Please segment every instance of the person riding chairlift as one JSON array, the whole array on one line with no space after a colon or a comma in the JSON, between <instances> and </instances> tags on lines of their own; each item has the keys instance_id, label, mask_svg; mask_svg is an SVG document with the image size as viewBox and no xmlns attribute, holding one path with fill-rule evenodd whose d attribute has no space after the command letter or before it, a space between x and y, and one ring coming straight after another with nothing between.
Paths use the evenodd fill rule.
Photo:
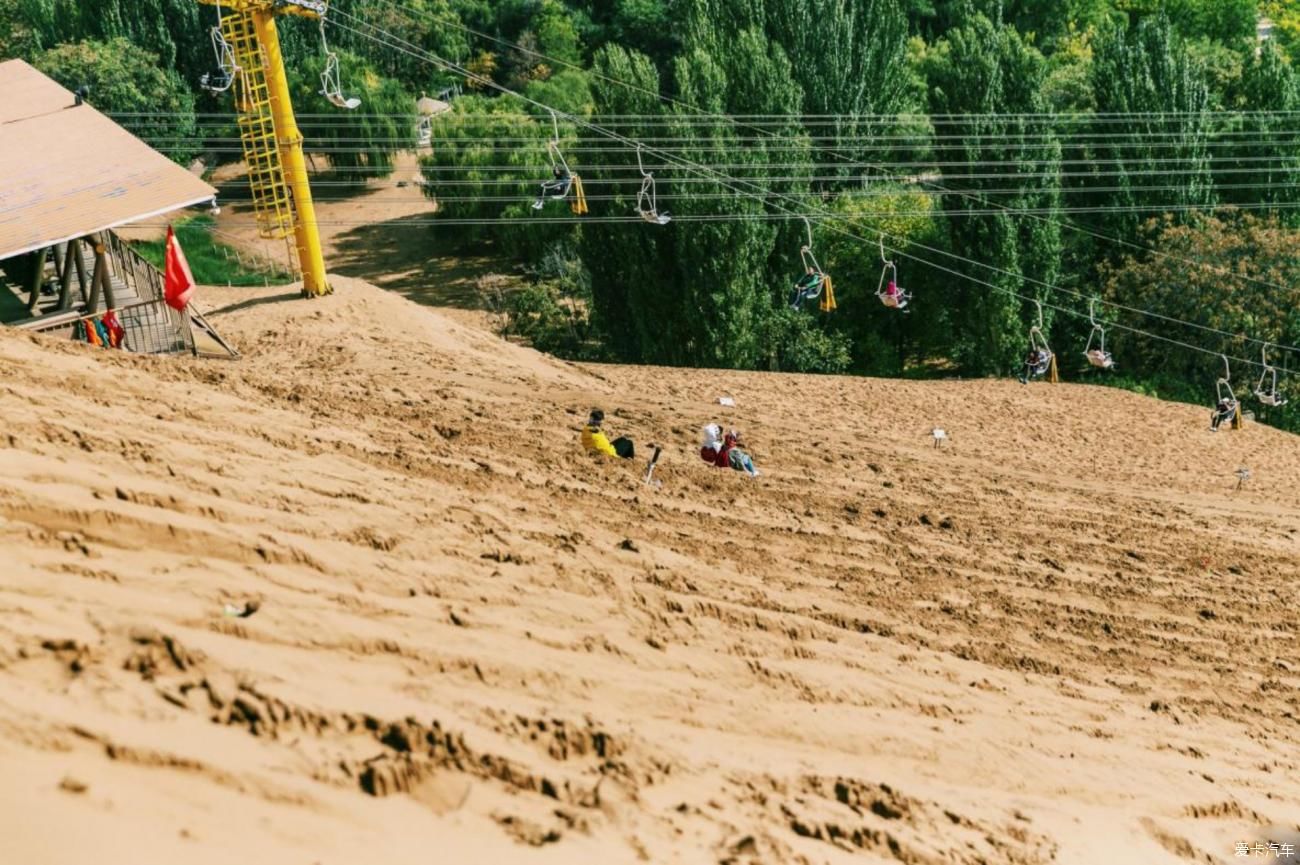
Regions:
<instances>
[{"instance_id":1,"label":"person riding chairlift","mask_svg":"<svg viewBox=\"0 0 1300 865\"><path fill-rule=\"evenodd\" d=\"M906 306L907 300L906 293L901 290L895 281L891 279L887 284L881 301L887 306L892 308L901 309Z\"/></svg>"},{"instance_id":2,"label":"person riding chairlift","mask_svg":"<svg viewBox=\"0 0 1300 865\"><path fill-rule=\"evenodd\" d=\"M601 409L597 408L592 410L581 435L581 443L584 449L589 452L629 459L635 456L634 444L630 438L620 437L611 442L601 428L605 416Z\"/></svg>"},{"instance_id":3,"label":"person riding chairlift","mask_svg":"<svg viewBox=\"0 0 1300 865\"><path fill-rule=\"evenodd\" d=\"M233 76L230 71L220 67L216 67L210 71L203 73L200 77L200 86L207 90L220 93L229 89L233 82Z\"/></svg>"},{"instance_id":4,"label":"person riding chairlift","mask_svg":"<svg viewBox=\"0 0 1300 865\"><path fill-rule=\"evenodd\" d=\"M703 438L700 454L703 460L717 467L743 471L753 477L759 476L760 472L754 465L752 459L742 448L739 432L732 430L723 435L721 427L717 424L708 424L703 429Z\"/></svg>"},{"instance_id":5,"label":"person riding chairlift","mask_svg":"<svg viewBox=\"0 0 1300 865\"><path fill-rule=\"evenodd\" d=\"M1229 397L1222 397L1218 401L1211 419L1211 424L1210 431L1216 432L1223 421L1230 421L1235 417L1237 410L1237 401Z\"/></svg>"},{"instance_id":6,"label":"person riding chairlift","mask_svg":"<svg viewBox=\"0 0 1300 865\"><path fill-rule=\"evenodd\" d=\"M1050 367L1051 353L1046 350L1031 347L1026 358L1024 372L1018 379L1023 385L1031 378L1041 377L1047 373Z\"/></svg>"},{"instance_id":7,"label":"person riding chairlift","mask_svg":"<svg viewBox=\"0 0 1300 865\"><path fill-rule=\"evenodd\" d=\"M1104 369L1109 369L1114 366L1114 361L1111 353L1100 349L1090 349L1084 353L1086 358L1092 366Z\"/></svg>"},{"instance_id":8,"label":"person riding chairlift","mask_svg":"<svg viewBox=\"0 0 1300 865\"><path fill-rule=\"evenodd\" d=\"M809 265L806 269L806 274L797 281L794 287L795 291L795 296L791 306L796 310L800 308L804 300L819 296L826 276Z\"/></svg>"},{"instance_id":9,"label":"person riding chairlift","mask_svg":"<svg viewBox=\"0 0 1300 865\"><path fill-rule=\"evenodd\" d=\"M541 195L532 205L533 210L541 210L548 199L561 200L567 197L573 185L573 176L561 165L554 165L553 170L553 179L542 182Z\"/></svg>"}]
</instances>

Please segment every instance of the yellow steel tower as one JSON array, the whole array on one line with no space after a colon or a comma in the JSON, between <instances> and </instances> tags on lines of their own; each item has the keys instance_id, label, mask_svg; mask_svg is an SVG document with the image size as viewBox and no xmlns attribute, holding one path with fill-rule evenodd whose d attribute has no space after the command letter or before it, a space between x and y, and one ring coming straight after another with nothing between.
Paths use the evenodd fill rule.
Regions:
<instances>
[{"instance_id":1,"label":"yellow steel tower","mask_svg":"<svg viewBox=\"0 0 1300 865\"><path fill-rule=\"evenodd\" d=\"M198 0L218 7L221 35L234 57L233 81L241 140L260 235L269 238L285 238L292 232L304 281L303 294L309 297L330 294L302 146L303 138L295 119L275 19L284 14L320 19L327 13L327 0Z\"/></svg>"}]
</instances>

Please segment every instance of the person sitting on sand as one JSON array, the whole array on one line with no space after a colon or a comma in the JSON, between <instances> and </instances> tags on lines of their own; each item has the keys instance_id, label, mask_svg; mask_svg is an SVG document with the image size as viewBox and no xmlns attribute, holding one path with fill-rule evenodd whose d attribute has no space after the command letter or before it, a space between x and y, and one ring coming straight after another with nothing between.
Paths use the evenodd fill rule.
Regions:
<instances>
[{"instance_id":1,"label":"person sitting on sand","mask_svg":"<svg viewBox=\"0 0 1300 865\"><path fill-rule=\"evenodd\" d=\"M633 458L635 454L634 444L630 438L620 437L611 442L601 428L604 417L603 411L596 407L591 413L581 435L581 442L584 449L589 452L599 453L608 456L615 456L627 459Z\"/></svg>"},{"instance_id":2,"label":"person sitting on sand","mask_svg":"<svg viewBox=\"0 0 1300 865\"><path fill-rule=\"evenodd\" d=\"M1221 423L1226 420L1230 420L1234 418L1237 410L1237 403L1235 399L1225 398L1219 399L1212 417L1210 430L1217 432Z\"/></svg>"},{"instance_id":3,"label":"person sitting on sand","mask_svg":"<svg viewBox=\"0 0 1300 865\"><path fill-rule=\"evenodd\" d=\"M721 468L730 468L748 473L752 477L757 477L760 473L754 465L751 457L743 450L739 433L733 430L724 435L720 426L716 424L708 424L703 429L703 440L700 453L703 460Z\"/></svg>"}]
</instances>

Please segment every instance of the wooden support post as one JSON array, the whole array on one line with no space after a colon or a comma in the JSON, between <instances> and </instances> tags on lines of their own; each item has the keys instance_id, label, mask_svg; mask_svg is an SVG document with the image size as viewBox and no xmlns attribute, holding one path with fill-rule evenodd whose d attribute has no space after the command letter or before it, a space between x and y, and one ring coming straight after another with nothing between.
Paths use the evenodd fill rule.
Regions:
<instances>
[{"instance_id":1,"label":"wooden support post","mask_svg":"<svg viewBox=\"0 0 1300 865\"><path fill-rule=\"evenodd\" d=\"M111 282L111 260L108 254L108 248L103 235L92 235L92 241L95 254L95 270L92 279L92 301L86 312L95 312L101 293L104 300L105 311L117 308Z\"/></svg>"},{"instance_id":2,"label":"wooden support post","mask_svg":"<svg viewBox=\"0 0 1300 865\"><path fill-rule=\"evenodd\" d=\"M103 254L105 263L101 277L106 310L114 310L117 306L111 281L112 275L112 259L107 253L105 246L102 241L96 245L97 255Z\"/></svg>"},{"instance_id":3,"label":"wooden support post","mask_svg":"<svg viewBox=\"0 0 1300 865\"><path fill-rule=\"evenodd\" d=\"M87 303L86 313L96 313L102 286L104 282L107 263L103 244L99 242L98 237L92 234L91 239L95 253L95 261L93 273L90 282L90 293Z\"/></svg>"},{"instance_id":4,"label":"wooden support post","mask_svg":"<svg viewBox=\"0 0 1300 865\"><path fill-rule=\"evenodd\" d=\"M51 256L53 260L56 281L62 282L63 266L64 259L60 257L57 245L51 248Z\"/></svg>"},{"instance_id":5,"label":"wooden support post","mask_svg":"<svg viewBox=\"0 0 1300 865\"><path fill-rule=\"evenodd\" d=\"M31 254L32 270L29 281L30 295L28 303L28 313L34 315L39 304L41 287L44 281L44 276L46 249L43 248Z\"/></svg>"},{"instance_id":6,"label":"wooden support post","mask_svg":"<svg viewBox=\"0 0 1300 865\"><path fill-rule=\"evenodd\" d=\"M74 253L79 242L78 238L67 241L65 253L62 264L60 276L60 290L57 311L65 311L70 307L71 295L71 279L74 268Z\"/></svg>"},{"instance_id":7,"label":"wooden support post","mask_svg":"<svg viewBox=\"0 0 1300 865\"><path fill-rule=\"evenodd\" d=\"M83 239L79 238L73 243L74 253L74 262L76 270L81 298L83 304L89 304L88 286L86 268L82 248Z\"/></svg>"}]
</instances>

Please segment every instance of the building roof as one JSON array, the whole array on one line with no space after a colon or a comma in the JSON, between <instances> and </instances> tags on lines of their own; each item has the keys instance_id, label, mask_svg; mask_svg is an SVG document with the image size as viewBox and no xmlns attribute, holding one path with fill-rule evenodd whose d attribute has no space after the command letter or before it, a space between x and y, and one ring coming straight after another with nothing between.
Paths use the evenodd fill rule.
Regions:
<instances>
[{"instance_id":1,"label":"building roof","mask_svg":"<svg viewBox=\"0 0 1300 865\"><path fill-rule=\"evenodd\" d=\"M431 98L423 94L416 104L418 113L424 116L430 116L438 114L448 110L451 106L446 102Z\"/></svg>"},{"instance_id":2,"label":"building roof","mask_svg":"<svg viewBox=\"0 0 1300 865\"><path fill-rule=\"evenodd\" d=\"M0 183L0 260L75 238L152 217L209 200L217 193L211 186L163 156L86 103L75 107L73 94L20 59L0 63Z\"/></svg>"}]
</instances>

